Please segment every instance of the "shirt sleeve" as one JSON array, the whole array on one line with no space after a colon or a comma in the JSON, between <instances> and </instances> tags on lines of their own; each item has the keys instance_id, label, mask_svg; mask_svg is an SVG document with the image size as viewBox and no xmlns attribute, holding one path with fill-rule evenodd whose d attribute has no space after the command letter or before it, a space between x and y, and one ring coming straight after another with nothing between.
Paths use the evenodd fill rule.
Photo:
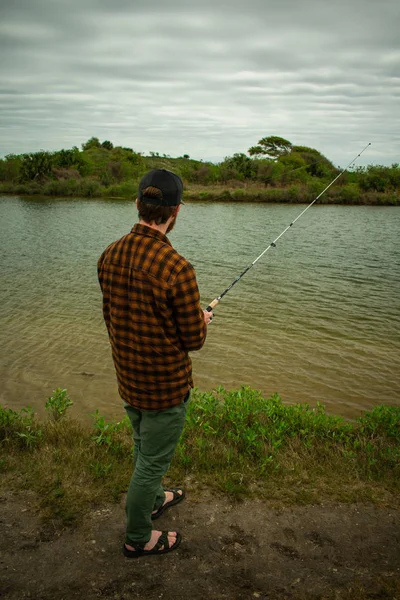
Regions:
<instances>
[{"instance_id":1,"label":"shirt sleeve","mask_svg":"<svg viewBox=\"0 0 400 600\"><path fill-rule=\"evenodd\" d=\"M204 321L204 314L200 304L200 297L195 272L191 264L187 262L177 276L172 287L172 302L174 313L174 317L177 324L179 337L184 348L187 352L201 349L204 344L207 332L207 327Z\"/></svg>"},{"instance_id":2,"label":"shirt sleeve","mask_svg":"<svg viewBox=\"0 0 400 600\"><path fill-rule=\"evenodd\" d=\"M110 322L110 309L109 294L109 290L107 290L107 284L105 276L103 267L105 256L105 251L100 257L97 264L97 268L99 284L102 292L103 297L102 304L103 310L103 314L107 330L109 330Z\"/></svg>"}]
</instances>

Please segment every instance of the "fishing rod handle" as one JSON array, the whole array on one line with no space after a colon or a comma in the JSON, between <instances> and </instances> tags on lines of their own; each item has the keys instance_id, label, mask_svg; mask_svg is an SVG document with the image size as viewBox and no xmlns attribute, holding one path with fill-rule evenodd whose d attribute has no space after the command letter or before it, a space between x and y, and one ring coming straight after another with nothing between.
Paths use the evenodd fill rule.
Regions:
<instances>
[{"instance_id":1,"label":"fishing rod handle","mask_svg":"<svg viewBox=\"0 0 400 600\"><path fill-rule=\"evenodd\" d=\"M206 307L205 311L209 312L213 312L212 311L219 302L220 301L216 298Z\"/></svg>"}]
</instances>

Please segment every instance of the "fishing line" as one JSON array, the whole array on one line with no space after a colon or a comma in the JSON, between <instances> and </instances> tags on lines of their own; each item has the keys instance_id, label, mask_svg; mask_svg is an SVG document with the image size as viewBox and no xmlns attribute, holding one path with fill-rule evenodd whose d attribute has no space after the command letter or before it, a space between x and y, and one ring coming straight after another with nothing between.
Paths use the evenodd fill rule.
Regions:
<instances>
[{"instance_id":1,"label":"fishing line","mask_svg":"<svg viewBox=\"0 0 400 600\"><path fill-rule=\"evenodd\" d=\"M233 287L266 253L271 248L275 248L277 242L304 214L339 178L362 154L372 143L368 143L366 147L345 167L305 209L282 231L276 239L272 241L266 249L249 265L243 270L224 291L207 306L206 311L210 313L221 300Z\"/></svg>"}]
</instances>

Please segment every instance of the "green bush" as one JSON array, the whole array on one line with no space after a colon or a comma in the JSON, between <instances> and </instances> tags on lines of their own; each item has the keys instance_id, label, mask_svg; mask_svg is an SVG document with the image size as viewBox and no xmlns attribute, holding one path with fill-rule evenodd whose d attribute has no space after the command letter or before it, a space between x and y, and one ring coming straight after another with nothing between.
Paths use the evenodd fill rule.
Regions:
<instances>
[{"instance_id":1,"label":"green bush","mask_svg":"<svg viewBox=\"0 0 400 600\"><path fill-rule=\"evenodd\" d=\"M154 152L145 157L129 148L114 146L110 140L101 141L95 136L83 144L81 152L77 147L51 152L42 151L18 155L10 154L0 161L0 193L41 194L55 196L80 196L84 197L111 196L131 198L135 196L138 182L146 171L153 168L164 168L176 172L185 181L185 193L191 198L199 198L199 190L188 190L188 185L209 187L225 184L217 190L212 188L206 199L276 202L306 202L314 200L339 172L328 159L315 149L304 146L295 146L282 138L271 136L260 139L264 144L259 155L271 150L273 158L255 158L239 152L227 157L219 164L190 159L188 155L176 159ZM378 204L398 205L400 189L400 166L396 163L391 166L373 165L366 167L355 167L344 173L335 185L326 192L321 201L349 204ZM232 189L241 185L250 188L245 192L232 193ZM274 193L265 193L263 186L279 190ZM81 179L78 185L71 181Z\"/></svg>"},{"instance_id":2,"label":"green bush","mask_svg":"<svg viewBox=\"0 0 400 600\"><path fill-rule=\"evenodd\" d=\"M79 195L83 197L100 197L102 194L102 190L101 186L99 182L93 179L87 179L80 182L78 189L79 191Z\"/></svg>"},{"instance_id":3,"label":"green bush","mask_svg":"<svg viewBox=\"0 0 400 600\"><path fill-rule=\"evenodd\" d=\"M338 194L341 199L346 203L351 204L356 204L360 202L361 196L361 191L358 185L354 183L350 183L338 189Z\"/></svg>"},{"instance_id":4,"label":"green bush","mask_svg":"<svg viewBox=\"0 0 400 600\"><path fill-rule=\"evenodd\" d=\"M377 406L352 423L326 413L322 405L285 405L278 394L265 399L260 392L245 386L235 390L226 390L221 387L212 392L193 391L188 407L186 424L171 466L170 477L181 481L188 475L194 487L198 484L236 496L252 495L287 504L332 500L350 502L363 500L398 504L400 483L400 407ZM0 407L0 443L4 456L0 468L7 478L5 485L32 489L39 495L44 516L70 521L99 501L119 501L132 473L132 433L128 417L119 422L108 421L96 410L94 414L94 425L81 424L64 416L69 404L67 391L57 388L45 407L56 412L56 417L40 427L31 408L15 411Z\"/></svg>"},{"instance_id":5,"label":"green bush","mask_svg":"<svg viewBox=\"0 0 400 600\"><path fill-rule=\"evenodd\" d=\"M8 154L4 160L0 160L0 181L14 182L18 182L20 179L20 174L22 161L21 157L13 154Z\"/></svg>"},{"instance_id":6,"label":"green bush","mask_svg":"<svg viewBox=\"0 0 400 600\"><path fill-rule=\"evenodd\" d=\"M7 443L13 443L26 448L31 448L39 443L42 438L42 429L38 424L32 407L24 408L18 411L14 411L11 409L3 408L0 404L0 442Z\"/></svg>"},{"instance_id":7,"label":"green bush","mask_svg":"<svg viewBox=\"0 0 400 600\"><path fill-rule=\"evenodd\" d=\"M68 408L73 405L72 401L69 397L66 389L57 388L57 389L53 391L53 395L49 397L45 406L46 409L50 414L53 420L57 421L64 417Z\"/></svg>"},{"instance_id":8,"label":"green bush","mask_svg":"<svg viewBox=\"0 0 400 600\"><path fill-rule=\"evenodd\" d=\"M367 412L357 420L360 424L360 431L369 436L382 436L390 438L398 442L400 451L400 406L376 406L371 412Z\"/></svg>"},{"instance_id":9,"label":"green bush","mask_svg":"<svg viewBox=\"0 0 400 600\"><path fill-rule=\"evenodd\" d=\"M226 157L220 165L220 170L229 173L235 173L235 178L241 180L246 180L251 179L255 177L257 172L257 162L249 157L242 153L237 153L230 157Z\"/></svg>"},{"instance_id":10,"label":"green bush","mask_svg":"<svg viewBox=\"0 0 400 600\"><path fill-rule=\"evenodd\" d=\"M138 182L134 181L127 181L120 184L111 185L107 187L102 190L102 196L107 197L120 197L129 198L133 200L136 199L137 192L138 188Z\"/></svg>"}]
</instances>

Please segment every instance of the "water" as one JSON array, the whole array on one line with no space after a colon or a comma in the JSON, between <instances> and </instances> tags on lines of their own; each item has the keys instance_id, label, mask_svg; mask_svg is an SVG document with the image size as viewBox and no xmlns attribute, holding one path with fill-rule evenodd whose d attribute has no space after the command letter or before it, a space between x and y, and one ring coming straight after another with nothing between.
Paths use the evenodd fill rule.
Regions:
<instances>
[{"instance_id":1,"label":"water","mask_svg":"<svg viewBox=\"0 0 400 600\"><path fill-rule=\"evenodd\" d=\"M377 404L400 404L400 211L394 207L354 207L314 205L226 296L217 309L204 350L192 354L196 386L205 391L221 385L229 389L248 384L268 396L278 391L286 403L325 403L328 411L352 418ZM122 415L107 336L101 313L101 296L97 281L96 260L107 245L130 230L137 217L132 203L125 201L0 198L0 345L0 402L14 409L30 405L43 415L45 401L55 387L66 387L74 402L73 413L82 418L97 409L112 419ZM177 224L170 237L174 247L191 261L196 270L204 306L221 293L305 207L296 205L218 204L190 203L182 207Z\"/></svg>"}]
</instances>

